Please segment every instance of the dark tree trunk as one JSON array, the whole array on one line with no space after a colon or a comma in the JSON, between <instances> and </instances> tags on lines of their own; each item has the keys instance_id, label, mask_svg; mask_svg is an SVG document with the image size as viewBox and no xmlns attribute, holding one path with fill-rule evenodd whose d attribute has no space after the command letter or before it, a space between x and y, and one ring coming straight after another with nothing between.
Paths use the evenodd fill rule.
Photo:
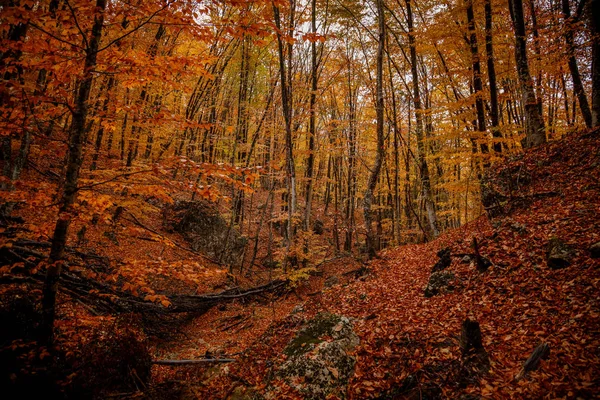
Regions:
<instances>
[{"instance_id":1,"label":"dark tree trunk","mask_svg":"<svg viewBox=\"0 0 600 400\"><path fill-rule=\"evenodd\" d=\"M523 102L525 113L525 138L523 142L524 147L529 148L547 142L544 123L537 101L534 90L533 81L530 74L527 56L526 43L526 36L522 0L509 0L510 13L513 24L515 36L515 56L518 74L523 98Z\"/></svg>"},{"instance_id":2,"label":"dark tree trunk","mask_svg":"<svg viewBox=\"0 0 600 400\"><path fill-rule=\"evenodd\" d=\"M562 0L562 11L565 25L567 25L565 32L566 49L568 56L568 65L572 78L574 90L578 100L581 112L587 128L592 128L592 115L582 82L574 50L575 50L574 36L569 3L569 0Z\"/></svg>"},{"instance_id":3,"label":"dark tree trunk","mask_svg":"<svg viewBox=\"0 0 600 400\"><path fill-rule=\"evenodd\" d=\"M473 0L466 0L466 8L469 36L469 40L471 52L473 73L473 83L477 116L477 130L483 134L485 138L486 126L483 97L483 86L481 76L481 69L475 25L473 7ZM487 143L481 143L480 148L483 153L488 153L488 147Z\"/></svg>"},{"instance_id":4,"label":"dark tree trunk","mask_svg":"<svg viewBox=\"0 0 600 400\"><path fill-rule=\"evenodd\" d=\"M592 39L592 121L592 126L595 127L600 126L600 0L590 0L588 5L589 9L590 27Z\"/></svg>"},{"instance_id":5,"label":"dark tree trunk","mask_svg":"<svg viewBox=\"0 0 600 400\"><path fill-rule=\"evenodd\" d=\"M492 135L494 139L493 149L498 153L502 151L503 145L497 140L503 138L499 129L499 118L498 95L493 48L492 19L492 13L491 0L485 0L484 6L485 18L485 35L488 76L490 91L490 114Z\"/></svg>"},{"instance_id":6,"label":"dark tree trunk","mask_svg":"<svg viewBox=\"0 0 600 400\"><path fill-rule=\"evenodd\" d=\"M73 116L69 132L68 153L64 187L61 194L59 213L52 240L49 260L43 292L42 309L42 321L40 329L40 343L49 347L53 344L53 330L55 315L56 297L67 238L68 228L72 218L70 213L77 196L77 189L79 174L83 159L83 146L86 134L85 130L87 119L88 103L93 77L93 73L97 60L97 53L102 34L104 18L104 11L106 7L106 0L96 0L96 7L97 11L89 40L89 45L85 50L86 54L83 75L80 81L73 112Z\"/></svg>"}]
</instances>

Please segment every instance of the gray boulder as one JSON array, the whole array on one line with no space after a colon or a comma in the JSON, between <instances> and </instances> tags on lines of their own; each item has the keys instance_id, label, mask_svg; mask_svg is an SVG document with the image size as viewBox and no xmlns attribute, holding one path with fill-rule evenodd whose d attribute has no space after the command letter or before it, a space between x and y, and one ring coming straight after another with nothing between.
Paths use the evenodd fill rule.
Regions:
<instances>
[{"instance_id":1,"label":"gray boulder","mask_svg":"<svg viewBox=\"0 0 600 400\"><path fill-rule=\"evenodd\" d=\"M322 399L332 396L346 398L346 386L353 374L356 360L350 353L359 343L359 339L352 329L351 321L347 317L326 313L320 313L313 319L307 322L285 348L284 352L288 357L287 361L279 368L277 375L289 385L299 391L305 399Z\"/></svg>"}]
</instances>

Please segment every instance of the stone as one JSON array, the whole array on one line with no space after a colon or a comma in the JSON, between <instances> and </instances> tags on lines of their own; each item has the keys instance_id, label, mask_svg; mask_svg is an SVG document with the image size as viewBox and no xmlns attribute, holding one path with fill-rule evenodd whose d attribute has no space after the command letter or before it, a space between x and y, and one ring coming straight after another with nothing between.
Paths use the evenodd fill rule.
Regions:
<instances>
[{"instance_id":1,"label":"stone","mask_svg":"<svg viewBox=\"0 0 600 400\"><path fill-rule=\"evenodd\" d=\"M559 269L567 267L570 265L575 254L573 249L558 238L551 238L547 246L547 265L552 269Z\"/></svg>"},{"instance_id":2,"label":"stone","mask_svg":"<svg viewBox=\"0 0 600 400\"><path fill-rule=\"evenodd\" d=\"M451 251L449 248L445 248L436 253L439 258L439 259L433 267L432 269L432 273L438 272L443 270L450 266L451 262Z\"/></svg>"},{"instance_id":3,"label":"stone","mask_svg":"<svg viewBox=\"0 0 600 400\"><path fill-rule=\"evenodd\" d=\"M359 337L353 332L351 320L346 317L328 313L321 313L304 325L286 347L283 352L288 356L287 361L278 369L277 376L299 392L306 399L323 399L329 397L345 398L347 385L354 372L355 359L350 353L359 343Z\"/></svg>"},{"instance_id":4,"label":"stone","mask_svg":"<svg viewBox=\"0 0 600 400\"><path fill-rule=\"evenodd\" d=\"M591 245L589 249L592 258L600 258L600 242L598 242L596 243Z\"/></svg>"},{"instance_id":5,"label":"stone","mask_svg":"<svg viewBox=\"0 0 600 400\"><path fill-rule=\"evenodd\" d=\"M442 271L438 272L435 272L430 275L429 281L424 291L425 297L432 297L436 295L451 292L454 290L453 282L455 278L454 273L449 271Z\"/></svg>"},{"instance_id":6,"label":"stone","mask_svg":"<svg viewBox=\"0 0 600 400\"><path fill-rule=\"evenodd\" d=\"M242 262L243 253L247 240L221 215L213 204L207 201L179 201L171 205L167 205L163 210L164 225L169 230L181 233L188 242L191 248L225 264L237 266Z\"/></svg>"},{"instance_id":7,"label":"stone","mask_svg":"<svg viewBox=\"0 0 600 400\"><path fill-rule=\"evenodd\" d=\"M517 222L510 224L510 228L514 231L520 234L524 234L528 232L526 225Z\"/></svg>"},{"instance_id":8,"label":"stone","mask_svg":"<svg viewBox=\"0 0 600 400\"><path fill-rule=\"evenodd\" d=\"M469 264L471 261L471 257L470 255L466 255L461 259L461 263L464 264Z\"/></svg>"},{"instance_id":9,"label":"stone","mask_svg":"<svg viewBox=\"0 0 600 400\"><path fill-rule=\"evenodd\" d=\"M322 235L324 232L324 225L323 221L316 219L313 223L313 232L318 235Z\"/></svg>"},{"instance_id":10,"label":"stone","mask_svg":"<svg viewBox=\"0 0 600 400\"><path fill-rule=\"evenodd\" d=\"M339 284L340 280L339 280L338 276L334 275L329 277L325 280L324 285L326 287L331 287L337 284Z\"/></svg>"}]
</instances>

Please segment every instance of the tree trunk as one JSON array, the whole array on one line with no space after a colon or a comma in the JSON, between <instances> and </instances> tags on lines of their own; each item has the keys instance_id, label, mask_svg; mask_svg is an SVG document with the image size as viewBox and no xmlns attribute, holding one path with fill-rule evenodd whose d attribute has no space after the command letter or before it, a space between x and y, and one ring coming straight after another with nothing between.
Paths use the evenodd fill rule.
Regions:
<instances>
[{"instance_id":1,"label":"tree trunk","mask_svg":"<svg viewBox=\"0 0 600 400\"><path fill-rule=\"evenodd\" d=\"M522 145L526 148L534 147L547 141L546 136L544 122L538 106L537 100L534 92L533 81L530 74L527 56L526 43L526 36L522 0L509 0L511 20L512 19L515 36L515 56L518 74L521 87L525 114L525 138Z\"/></svg>"},{"instance_id":2,"label":"tree trunk","mask_svg":"<svg viewBox=\"0 0 600 400\"><path fill-rule=\"evenodd\" d=\"M40 343L49 347L53 344L53 328L55 316L56 297L67 238L68 228L72 218L70 213L77 196L79 174L83 158L83 146L85 138L85 128L87 120L88 102L93 78L93 73L97 60L97 53L102 35L106 0L96 0L96 7L97 11L89 40L89 45L85 50L86 56L83 71L83 75L80 81L73 112L73 116L69 132L68 153L64 187L61 194L59 213L53 236L49 260L43 292L42 309L42 321L40 329Z\"/></svg>"},{"instance_id":3,"label":"tree trunk","mask_svg":"<svg viewBox=\"0 0 600 400\"><path fill-rule=\"evenodd\" d=\"M384 154L384 109L383 86L383 57L385 42L385 22L383 0L376 0L378 24L378 41L376 75L376 114L377 124L376 128L377 134L377 145L375 163L371 171L368 182L363 201L365 226L366 230L366 245L368 258L370 259L376 256L376 241L373 233L371 208L374 197L374 193L377 183L382 164Z\"/></svg>"},{"instance_id":4,"label":"tree trunk","mask_svg":"<svg viewBox=\"0 0 600 400\"><path fill-rule=\"evenodd\" d=\"M496 140L503 138L499 129L499 117L498 96L495 67L493 48L492 21L492 13L491 0L485 0L484 4L485 20L485 35L488 76L490 91L490 114L492 135L494 139L493 150L499 153L502 151L503 147L502 143Z\"/></svg>"},{"instance_id":5,"label":"tree trunk","mask_svg":"<svg viewBox=\"0 0 600 400\"><path fill-rule=\"evenodd\" d=\"M469 35L469 39L472 61L473 83L477 116L477 129L485 139L486 125L483 99L482 95L483 87L481 76L481 70L475 26L473 7L473 0L466 0L466 10ZM482 153L488 153L488 147L487 143L480 143L480 148Z\"/></svg>"},{"instance_id":6,"label":"tree trunk","mask_svg":"<svg viewBox=\"0 0 600 400\"><path fill-rule=\"evenodd\" d=\"M317 56L316 39L314 36L311 43L311 90L309 104L309 121L308 156L306 170L306 176L307 180L304 223L306 232L310 230L310 218L312 203L312 197L314 184L313 180L314 171L315 147L316 125L316 94L318 87L318 69ZM311 23L312 33L316 35L317 26L316 25L316 0L311 0Z\"/></svg>"},{"instance_id":7,"label":"tree trunk","mask_svg":"<svg viewBox=\"0 0 600 400\"><path fill-rule=\"evenodd\" d=\"M592 39L592 126L595 127L600 126L600 0L591 0L589 3L590 27Z\"/></svg>"},{"instance_id":8,"label":"tree trunk","mask_svg":"<svg viewBox=\"0 0 600 400\"><path fill-rule=\"evenodd\" d=\"M413 18L411 0L406 0L409 44L410 52L411 69L413 84L413 98L415 114L417 145L417 156L421 178L423 195L430 229L434 237L439 235L436 210L433 200L431 188L429 169L426 159L426 152L424 142L422 106L420 96L419 81L417 65L416 44L413 23Z\"/></svg>"},{"instance_id":9,"label":"tree trunk","mask_svg":"<svg viewBox=\"0 0 600 400\"><path fill-rule=\"evenodd\" d=\"M273 8L274 18L277 30L277 35L279 62L282 96L282 104L285 123L285 147L288 187L290 194L288 200L289 204L288 208L288 236L287 240L289 249L294 238L293 218L296 208L296 185L295 166L293 154L292 119L291 82L288 82L289 76L286 72L285 59L282 36L280 12L279 7L273 4ZM288 65L292 55L288 54ZM292 25L292 20L289 24Z\"/></svg>"},{"instance_id":10,"label":"tree trunk","mask_svg":"<svg viewBox=\"0 0 600 400\"><path fill-rule=\"evenodd\" d=\"M568 56L568 65L572 78L574 90L578 100L581 112L587 128L592 128L592 115L583 85L574 51L575 47L572 23L569 2L569 0L562 0L562 11L565 25L567 25L565 32L566 49Z\"/></svg>"}]
</instances>

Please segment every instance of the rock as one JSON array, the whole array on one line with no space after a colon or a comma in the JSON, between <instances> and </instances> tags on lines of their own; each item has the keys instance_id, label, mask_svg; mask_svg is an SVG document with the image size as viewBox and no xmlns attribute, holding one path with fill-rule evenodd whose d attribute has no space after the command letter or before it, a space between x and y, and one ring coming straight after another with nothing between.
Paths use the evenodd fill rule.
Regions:
<instances>
[{"instance_id":1,"label":"rock","mask_svg":"<svg viewBox=\"0 0 600 400\"><path fill-rule=\"evenodd\" d=\"M429 281L424 291L425 297L431 297L441 293L445 293L453 291L454 287L452 284L455 278L454 273L449 271L441 271L439 272L435 272L430 275Z\"/></svg>"},{"instance_id":2,"label":"rock","mask_svg":"<svg viewBox=\"0 0 600 400\"><path fill-rule=\"evenodd\" d=\"M559 269L564 268L570 265L573 257L575 253L573 249L558 238L551 238L547 246L547 262L548 266L552 269Z\"/></svg>"},{"instance_id":3,"label":"rock","mask_svg":"<svg viewBox=\"0 0 600 400\"><path fill-rule=\"evenodd\" d=\"M600 242L598 242L590 246L589 250L592 258L600 258Z\"/></svg>"},{"instance_id":4,"label":"rock","mask_svg":"<svg viewBox=\"0 0 600 400\"><path fill-rule=\"evenodd\" d=\"M354 372L355 358L348 354L359 344L359 339L352 329L352 324L347 317L326 313L320 313L313 319L306 323L285 348L284 352L289 358L278 370L277 375L289 385L299 391L305 399L322 399L335 396L342 398L346 398L346 386Z\"/></svg>"},{"instance_id":5,"label":"rock","mask_svg":"<svg viewBox=\"0 0 600 400\"><path fill-rule=\"evenodd\" d=\"M449 248L445 248L436 253L439 258L439 259L433 267L432 269L432 273L438 272L443 270L450 266L451 262L451 251Z\"/></svg>"},{"instance_id":6,"label":"rock","mask_svg":"<svg viewBox=\"0 0 600 400\"><path fill-rule=\"evenodd\" d=\"M524 234L527 233L527 229L526 225L517 222L510 224L510 228L514 231L520 234Z\"/></svg>"},{"instance_id":7,"label":"rock","mask_svg":"<svg viewBox=\"0 0 600 400\"><path fill-rule=\"evenodd\" d=\"M469 264L471 261L471 257L470 255L466 255L461 259L461 263L464 264Z\"/></svg>"},{"instance_id":8,"label":"rock","mask_svg":"<svg viewBox=\"0 0 600 400\"><path fill-rule=\"evenodd\" d=\"M323 221L319 220L315 220L313 224L313 232L318 235L322 235L324 232L324 225Z\"/></svg>"},{"instance_id":9,"label":"rock","mask_svg":"<svg viewBox=\"0 0 600 400\"><path fill-rule=\"evenodd\" d=\"M163 210L164 223L167 229L181 233L190 244L191 248L225 264L237 265L241 263L244 249L247 240L221 216L214 205L206 201L179 201L172 205L168 205Z\"/></svg>"},{"instance_id":10,"label":"rock","mask_svg":"<svg viewBox=\"0 0 600 400\"><path fill-rule=\"evenodd\" d=\"M331 287L337 284L339 284L340 280L339 280L338 276L334 275L329 277L325 280L324 285L326 287Z\"/></svg>"}]
</instances>

